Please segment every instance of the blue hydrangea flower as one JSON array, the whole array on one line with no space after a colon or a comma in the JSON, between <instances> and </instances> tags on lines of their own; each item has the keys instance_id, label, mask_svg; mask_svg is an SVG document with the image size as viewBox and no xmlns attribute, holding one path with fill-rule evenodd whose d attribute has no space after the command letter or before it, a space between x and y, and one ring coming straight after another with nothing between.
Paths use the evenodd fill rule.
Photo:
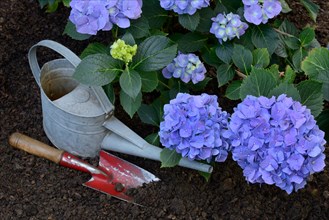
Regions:
<instances>
[{"instance_id":1,"label":"blue hydrangea flower","mask_svg":"<svg viewBox=\"0 0 329 220\"><path fill-rule=\"evenodd\" d=\"M224 133L224 136L231 139L233 160L237 161L242 169L247 181L253 183L259 183L274 184L285 191L289 194L294 190L296 191L304 187L309 176L314 173L322 171L325 166L324 146L326 142L324 139L324 132L319 129L309 109L308 109L300 103L289 98L285 95L281 95L277 98L273 97L272 98L248 96L234 109L229 126L229 130Z\"/></svg>"},{"instance_id":2,"label":"blue hydrangea flower","mask_svg":"<svg viewBox=\"0 0 329 220\"><path fill-rule=\"evenodd\" d=\"M209 5L210 0L160 0L160 6L166 10L172 10L177 13L180 14L187 14L192 15L199 9L206 7L210 6Z\"/></svg>"},{"instance_id":3,"label":"blue hydrangea flower","mask_svg":"<svg viewBox=\"0 0 329 220\"><path fill-rule=\"evenodd\" d=\"M179 55L169 64L162 70L163 76L168 79L173 77L176 78L180 78L183 82L188 83L191 79L194 84L204 80L205 78L206 69L204 65L200 60L199 57L193 54L185 54L179 53Z\"/></svg>"},{"instance_id":4,"label":"blue hydrangea flower","mask_svg":"<svg viewBox=\"0 0 329 220\"><path fill-rule=\"evenodd\" d=\"M267 23L269 19L271 19L279 14L282 10L282 6L279 0L262 0L264 1L258 0L243 0L244 8L244 16L247 21L254 24L258 25L262 23Z\"/></svg>"},{"instance_id":5,"label":"blue hydrangea flower","mask_svg":"<svg viewBox=\"0 0 329 220\"><path fill-rule=\"evenodd\" d=\"M222 162L226 160L228 153L229 145L225 138L223 138L222 134L225 129L227 129L229 115L218 106L217 97L218 96L205 94L195 96L184 93L178 93L177 97L164 106L164 120L160 124L160 129L159 134L162 145L181 154L184 157L186 157L192 160L205 160L210 161L213 159L218 162Z\"/></svg>"},{"instance_id":6,"label":"blue hydrangea flower","mask_svg":"<svg viewBox=\"0 0 329 220\"><path fill-rule=\"evenodd\" d=\"M130 19L135 19L139 18L141 14L142 0L72 0L70 3L71 8L71 12L69 18L72 23L76 25L77 32L84 34L96 35L99 30L105 30L103 31L111 30L114 24L115 24L122 28L126 28L130 26Z\"/></svg>"},{"instance_id":7,"label":"blue hydrangea flower","mask_svg":"<svg viewBox=\"0 0 329 220\"><path fill-rule=\"evenodd\" d=\"M224 41L230 40L236 37L238 38L243 35L248 27L248 25L240 20L240 16L236 14L230 13L226 15L222 14L218 14L216 17L212 18L213 23L212 24L210 31L210 33L214 34L221 44Z\"/></svg>"}]
</instances>

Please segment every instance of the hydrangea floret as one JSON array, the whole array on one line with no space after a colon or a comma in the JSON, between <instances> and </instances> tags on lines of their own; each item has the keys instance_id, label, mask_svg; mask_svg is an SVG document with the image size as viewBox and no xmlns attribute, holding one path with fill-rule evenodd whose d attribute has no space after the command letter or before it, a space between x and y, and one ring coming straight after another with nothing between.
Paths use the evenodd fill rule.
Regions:
<instances>
[{"instance_id":1,"label":"hydrangea floret","mask_svg":"<svg viewBox=\"0 0 329 220\"><path fill-rule=\"evenodd\" d=\"M70 1L71 11L69 18L72 23L76 26L77 32L84 34L96 35L99 30L107 31L112 29L114 24L122 28L128 28L130 25L130 19L136 19L140 17L142 12L141 8L142 6L142 0L76 0Z\"/></svg>"},{"instance_id":2,"label":"hydrangea floret","mask_svg":"<svg viewBox=\"0 0 329 220\"><path fill-rule=\"evenodd\" d=\"M204 65L200 60L199 57L194 54L191 53L187 54L179 53L177 57L169 64L165 67L162 71L163 76L168 79L173 77L176 78L180 78L183 82L187 83L192 80L193 83L195 84L199 82L204 80L205 78L206 69Z\"/></svg>"},{"instance_id":3,"label":"hydrangea floret","mask_svg":"<svg viewBox=\"0 0 329 220\"><path fill-rule=\"evenodd\" d=\"M209 161L214 160L218 162L222 162L226 160L229 148L229 144L226 139L222 136L223 131L227 129L229 115L226 111L222 111L217 102L217 96L205 94L197 95L192 95L185 93L178 93L177 97L164 106L164 120L160 124L160 130L159 132L160 140L163 146L172 150L176 150L179 154L192 160L205 160Z\"/></svg>"},{"instance_id":4,"label":"hydrangea floret","mask_svg":"<svg viewBox=\"0 0 329 220\"><path fill-rule=\"evenodd\" d=\"M244 8L244 16L247 21L256 25L258 25L262 23L264 24L268 22L268 20L273 18L278 15L279 15L282 10L282 6L280 1L278 0L243 0Z\"/></svg>"},{"instance_id":5,"label":"hydrangea floret","mask_svg":"<svg viewBox=\"0 0 329 220\"><path fill-rule=\"evenodd\" d=\"M230 40L236 37L238 38L243 35L248 27L247 23L241 21L240 16L236 14L230 13L226 15L221 13L216 16L216 17L212 18L213 23L212 24L210 31L210 33L214 34L221 44L224 41Z\"/></svg>"},{"instance_id":6,"label":"hydrangea floret","mask_svg":"<svg viewBox=\"0 0 329 220\"><path fill-rule=\"evenodd\" d=\"M225 132L224 136L231 139L233 160L237 162L242 169L247 181L253 183L259 183L274 184L285 191L289 194L294 190L296 191L304 187L309 176L314 173L322 171L325 166L324 146L326 142L324 139L324 132L319 129L309 109L308 109L299 102L292 99L283 94L276 98L273 96L272 98L248 96L234 109L229 125L229 130Z\"/></svg>"},{"instance_id":7,"label":"hydrangea floret","mask_svg":"<svg viewBox=\"0 0 329 220\"><path fill-rule=\"evenodd\" d=\"M125 43L123 40L119 39L113 43L110 48L111 48L110 53L113 58L124 61L126 64L132 61L133 56L136 54L137 50L137 46L136 44L132 46Z\"/></svg>"},{"instance_id":8,"label":"hydrangea floret","mask_svg":"<svg viewBox=\"0 0 329 220\"><path fill-rule=\"evenodd\" d=\"M172 10L177 13L180 14L187 14L192 15L199 9L206 7L210 6L209 5L210 0L160 0L160 6L166 10Z\"/></svg>"}]
</instances>

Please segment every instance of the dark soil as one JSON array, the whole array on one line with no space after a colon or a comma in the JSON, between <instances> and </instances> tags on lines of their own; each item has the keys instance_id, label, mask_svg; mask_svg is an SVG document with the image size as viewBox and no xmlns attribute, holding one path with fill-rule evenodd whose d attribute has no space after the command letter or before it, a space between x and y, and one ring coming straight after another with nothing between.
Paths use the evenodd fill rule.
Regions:
<instances>
[{"instance_id":1,"label":"dark soil","mask_svg":"<svg viewBox=\"0 0 329 220\"><path fill-rule=\"evenodd\" d=\"M145 206L130 204L92 190L81 185L89 179L88 175L62 167L48 161L12 148L7 143L8 136L13 132L18 131L44 142L50 144L42 128L42 115L39 89L31 73L27 60L27 51L34 44L43 39L51 39L61 43L79 54L88 43L75 41L62 35L69 11L63 8L52 14L48 14L38 8L37 0L18 1L14 0L1 0L0 5L0 165L0 219L141 219L301 219L329 219L329 166L322 172L313 176L304 189L290 195L274 186L248 184L243 177L241 169L231 160L217 165L208 183L195 171L178 167L171 169L160 169L158 162L124 155L119 155L123 158L136 164L153 173L160 178L160 182L150 184L134 192L136 200ZM326 45L328 41L329 23L329 2L321 0L316 0L322 7L316 26L317 36L322 45ZM298 1L291 0L290 4L294 11L289 17L301 28L308 24L313 25ZM116 115L144 138L152 128L142 125L135 117L132 121L118 110ZM46 51L40 55L44 62L52 58ZM104 33L99 36L99 40L110 41L109 37ZM226 100L221 97L222 102Z\"/></svg>"}]
</instances>

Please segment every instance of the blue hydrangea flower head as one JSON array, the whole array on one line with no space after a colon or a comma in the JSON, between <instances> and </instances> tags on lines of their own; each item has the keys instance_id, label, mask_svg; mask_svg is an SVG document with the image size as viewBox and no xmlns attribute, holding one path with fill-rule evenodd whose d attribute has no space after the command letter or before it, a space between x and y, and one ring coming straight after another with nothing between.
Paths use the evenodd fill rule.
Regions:
<instances>
[{"instance_id":1,"label":"blue hydrangea flower head","mask_svg":"<svg viewBox=\"0 0 329 220\"><path fill-rule=\"evenodd\" d=\"M247 181L253 183L260 183L273 184L290 194L293 190L297 191L305 186L307 179L311 174L322 171L325 166L324 146L326 142L324 139L324 132L319 129L314 118L309 110L299 102L295 101L283 94L277 98L273 97L272 98L248 96L235 108L230 121L228 130L223 135L227 138L231 138L233 160L237 162L242 169Z\"/></svg>"},{"instance_id":2,"label":"blue hydrangea flower head","mask_svg":"<svg viewBox=\"0 0 329 220\"><path fill-rule=\"evenodd\" d=\"M172 10L177 13L180 14L187 14L192 15L199 9L206 7L210 6L209 5L210 0L160 0L160 6L166 10Z\"/></svg>"},{"instance_id":3,"label":"blue hydrangea flower head","mask_svg":"<svg viewBox=\"0 0 329 220\"><path fill-rule=\"evenodd\" d=\"M179 53L177 57L169 64L162 70L163 76L168 79L173 77L176 78L180 78L183 82L187 83L192 80L193 83L195 84L199 82L204 80L205 78L206 69L204 65L200 60L199 57L194 54L190 53L191 54L185 54Z\"/></svg>"},{"instance_id":4,"label":"blue hydrangea flower head","mask_svg":"<svg viewBox=\"0 0 329 220\"><path fill-rule=\"evenodd\" d=\"M195 96L184 93L178 93L177 97L164 106L164 120L160 124L160 132L159 130L160 141L164 147L174 150L183 156L188 158L191 160L205 160L209 161L214 160L218 162L222 162L226 160L229 149L229 144L226 139L222 136L223 131L227 130L229 114L221 109L218 105L217 96L205 94Z\"/></svg>"},{"instance_id":5,"label":"blue hydrangea flower head","mask_svg":"<svg viewBox=\"0 0 329 220\"><path fill-rule=\"evenodd\" d=\"M130 26L130 19L135 19L139 18L141 14L142 0L72 0L70 3L71 8L71 12L69 18L72 23L76 25L77 32L85 34L96 35L99 30L103 30L106 31L111 30L114 24L122 28L126 28Z\"/></svg>"},{"instance_id":6,"label":"blue hydrangea flower head","mask_svg":"<svg viewBox=\"0 0 329 220\"><path fill-rule=\"evenodd\" d=\"M244 8L244 16L247 21L256 25L258 25L262 23L267 23L269 19L271 19L278 15L282 10L282 6L280 1L278 0L261 0L263 1L257 0L243 0Z\"/></svg>"},{"instance_id":7,"label":"blue hydrangea flower head","mask_svg":"<svg viewBox=\"0 0 329 220\"><path fill-rule=\"evenodd\" d=\"M210 31L210 33L214 34L221 44L224 41L230 40L236 37L238 38L243 35L248 27L247 23L241 21L240 16L236 14L230 13L226 15L221 13L216 16L216 17L212 18L213 23L212 24Z\"/></svg>"}]
</instances>

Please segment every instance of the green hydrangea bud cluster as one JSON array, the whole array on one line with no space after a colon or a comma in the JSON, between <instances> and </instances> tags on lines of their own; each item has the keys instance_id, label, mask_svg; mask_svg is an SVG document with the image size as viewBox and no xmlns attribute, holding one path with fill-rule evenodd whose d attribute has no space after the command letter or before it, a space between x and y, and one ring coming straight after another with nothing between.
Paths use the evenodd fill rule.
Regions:
<instances>
[{"instance_id":1,"label":"green hydrangea bud cluster","mask_svg":"<svg viewBox=\"0 0 329 220\"><path fill-rule=\"evenodd\" d=\"M132 46L125 43L123 40L119 39L116 41L115 41L111 47L111 51L110 52L113 58L124 61L126 64L132 61L133 56L135 55L137 50L137 46L136 44Z\"/></svg>"}]
</instances>

